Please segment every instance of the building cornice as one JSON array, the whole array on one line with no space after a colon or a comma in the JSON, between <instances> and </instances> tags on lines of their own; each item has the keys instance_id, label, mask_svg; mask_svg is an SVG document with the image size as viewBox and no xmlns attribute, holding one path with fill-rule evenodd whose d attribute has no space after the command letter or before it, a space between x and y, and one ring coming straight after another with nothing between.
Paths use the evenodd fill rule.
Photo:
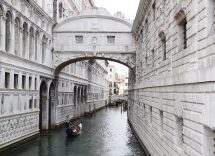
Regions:
<instances>
[{"instance_id":1,"label":"building cornice","mask_svg":"<svg viewBox=\"0 0 215 156\"><path fill-rule=\"evenodd\" d=\"M137 13L132 27L132 32L135 34L137 34L140 27L141 27L143 19L145 18L146 11L148 10L149 4L150 4L152 0L140 0L140 1Z\"/></svg>"},{"instance_id":2,"label":"building cornice","mask_svg":"<svg viewBox=\"0 0 215 156\"><path fill-rule=\"evenodd\" d=\"M55 24L55 23L54 19L49 16L36 2L32 0L29 0L29 3L33 6L34 6L37 11L41 14L43 15L41 16L44 16L51 24Z\"/></svg>"}]
</instances>

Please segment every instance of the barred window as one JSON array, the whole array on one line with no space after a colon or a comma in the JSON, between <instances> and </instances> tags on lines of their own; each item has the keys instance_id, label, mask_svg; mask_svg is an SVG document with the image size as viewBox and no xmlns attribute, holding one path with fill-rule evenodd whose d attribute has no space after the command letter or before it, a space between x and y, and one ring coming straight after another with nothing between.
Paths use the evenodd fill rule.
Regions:
<instances>
[{"instance_id":1,"label":"barred window","mask_svg":"<svg viewBox=\"0 0 215 156\"><path fill-rule=\"evenodd\" d=\"M83 43L83 36L75 36L75 39L76 43Z\"/></svg>"},{"instance_id":2,"label":"barred window","mask_svg":"<svg viewBox=\"0 0 215 156\"><path fill-rule=\"evenodd\" d=\"M181 10L176 14L175 19L178 24L178 32L177 30L178 35L178 39L179 51L187 48L187 23L186 14L184 10Z\"/></svg>"},{"instance_id":3,"label":"barred window","mask_svg":"<svg viewBox=\"0 0 215 156\"><path fill-rule=\"evenodd\" d=\"M181 45L180 50L188 48L187 47L187 21L185 17L179 24L179 33L178 31L179 35L179 39L181 43L179 44Z\"/></svg>"},{"instance_id":4,"label":"barred window","mask_svg":"<svg viewBox=\"0 0 215 156\"><path fill-rule=\"evenodd\" d=\"M115 42L115 36L107 36L107 43L114 44Z\"/></svg>"}]
</instances>

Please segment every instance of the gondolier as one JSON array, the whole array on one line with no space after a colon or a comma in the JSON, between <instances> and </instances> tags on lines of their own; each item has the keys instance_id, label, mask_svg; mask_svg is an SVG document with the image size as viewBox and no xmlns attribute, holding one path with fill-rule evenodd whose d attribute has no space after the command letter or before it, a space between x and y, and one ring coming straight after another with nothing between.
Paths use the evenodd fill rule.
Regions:
<instances>
[{"instance_id":1,"label":"gondolier","mask_svg":"<svg viewBox=\"0 0 215 156\"><path fill-rule=\"evenodd\" d=\"M72 123L69 121L66 121L66 131L67 135L70 136L79 135L81 132L82 127L82 123L79 121L75 121ZM68 125L67 123L68 122Z\"/></svg>"}]
</instances>

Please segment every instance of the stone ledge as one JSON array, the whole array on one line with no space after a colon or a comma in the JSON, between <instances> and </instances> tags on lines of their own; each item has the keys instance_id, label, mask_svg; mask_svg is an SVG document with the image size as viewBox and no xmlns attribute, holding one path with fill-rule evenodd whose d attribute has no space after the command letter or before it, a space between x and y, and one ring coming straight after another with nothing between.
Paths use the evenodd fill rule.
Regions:
<instances>
[{"instance_id":1,"label":"stone ledge","mask_svg":"<svg viewBox=\"0 0 215 156\"><path fill-rule=\"evenodd\" d=\"M10 151L10 152L20 148L24 145L29 143L28 142L34 139L39 136L39 132L37 131L33 133L22 137L18 139L14 140L13 141L6 144L2 146L0 146L0 150L1 156L7 156L8 151Z\"/></svg>"}]
</instances>

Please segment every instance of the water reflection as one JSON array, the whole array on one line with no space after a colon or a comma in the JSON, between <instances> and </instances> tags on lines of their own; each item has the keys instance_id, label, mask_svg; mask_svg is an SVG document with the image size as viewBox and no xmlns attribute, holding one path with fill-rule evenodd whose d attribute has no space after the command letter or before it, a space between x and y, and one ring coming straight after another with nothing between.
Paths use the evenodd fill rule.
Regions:
<instances>
[{"instance_id":1,"label":"water reflection","mask_svg":"<svg viewBox=\"0 0 215 156\"><path fill-rule=\"evenodd\" d=\"M31 142L26 145L22 146L22 148L11 153L9 155L15 154L17 156L62 156L99 156L144 156L144 153L133 134L128 124L127 120L127 116L126 112L121 111L121 108L107 108L109 109L104 109L96 113L96 116L89 118L83 118L83 127L82 132L79 136L68 138L65 133L64 127L57 130L48 136L42 136Z\"/></svg>"}]
</instances>

